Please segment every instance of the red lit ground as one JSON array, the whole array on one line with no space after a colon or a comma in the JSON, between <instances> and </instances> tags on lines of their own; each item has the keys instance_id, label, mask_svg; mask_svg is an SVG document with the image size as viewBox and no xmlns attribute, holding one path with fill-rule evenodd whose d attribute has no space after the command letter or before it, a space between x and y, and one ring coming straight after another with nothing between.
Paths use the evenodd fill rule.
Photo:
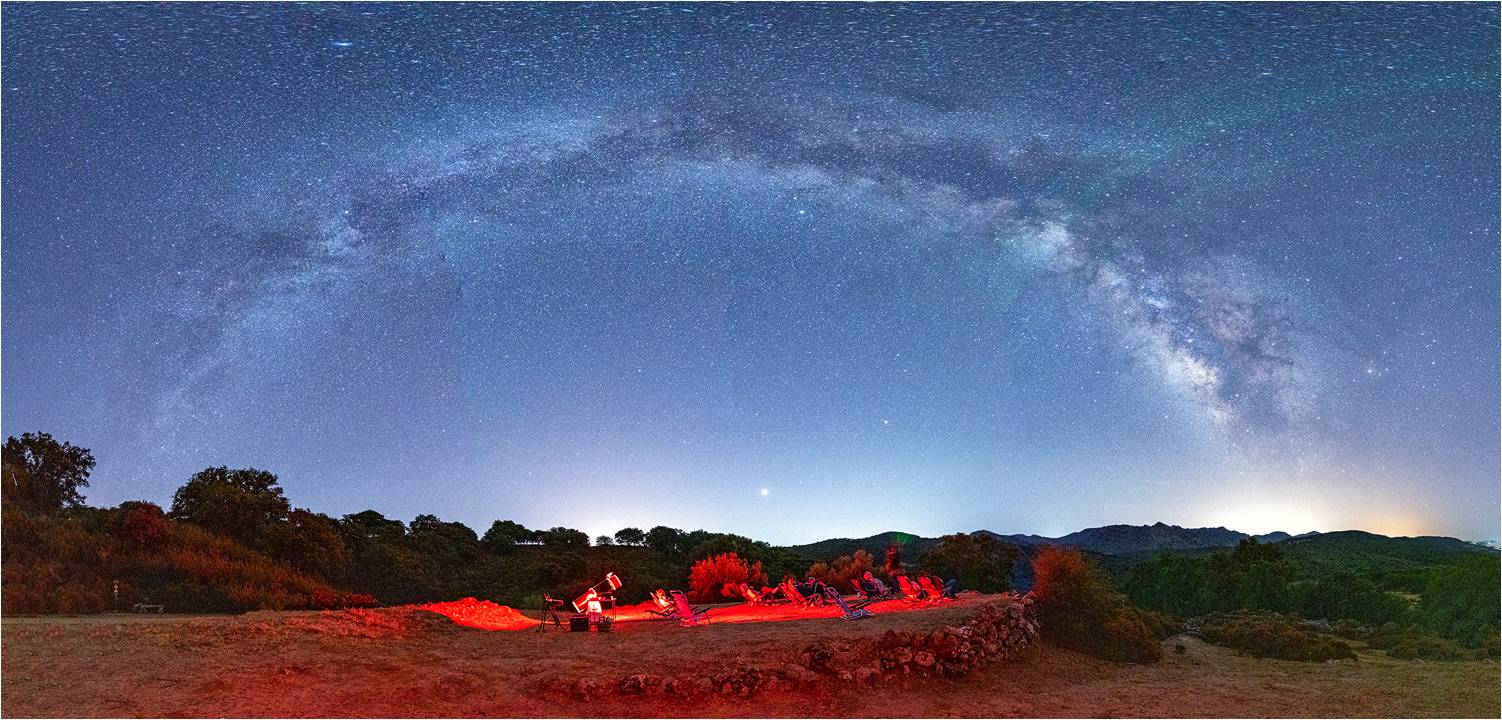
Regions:
<instances>
[{"instance_id":1,"label":"red lit ground","mask_svg":"<svg viewBox=\"0 0 1502 720\"><path fill-rule=\"evenodd\" d=\"M0 689L7 717L698 717L939 717L1075 716L1190 717L1245 716L1330 717L1498 717L1498 666L1482 662L1414 663L1363 650L1359 663L1316 664L1252 659L1187 639L1182 654L1169 648L1161 665L1118 665L1040 644L1012 662L991 665L966 678L884 683L876 687L773 692L742 699L684 700L649 696L579 701L536 693L538 682L550 676L617 678L629 673L682 674L707 665L753 664L777 666L813 640L875 637L888 630L924 630L968 618L975 599L898 613L898 605L876 606L877 617L848 623L819 610L787 622L729 622L736 617L777 618L786 610L721 607L713 624L688 629L663 621L622 621L612 633L482 632L412 608L333 612L263 612L234 617L132 616L2 618Z\"/></svg>"},{"instance_id":2,"label":"red lit ground","mask_svg":"<svg viewBox=\"0 0 1502 720\"><path fill-rule=\"evenodd\" d=\"M478 629L496 631L535 630L539 624L536 610L529 616L509 607L473 598L466 598L461 600L420 605L415 607L447 617L457 624ZM841 617L842 611L832 604L809 607L797 607L787 603L760 605L735 603L704 606L710 609L702 624L722 624L789 621ZM627 606L605 611L605 615L613 618L612 629L618 632L644 629L639 623L676 625L649 611L656 608L650 601L637 605ZM916 602L903 599L881 601L864 606L875 613L886 614L930 610L952 605L954 601ZM560 613L563 622L567 623L568 613ZM974 593L969 598L979 598Z\"/></svg>"}]
</instances>

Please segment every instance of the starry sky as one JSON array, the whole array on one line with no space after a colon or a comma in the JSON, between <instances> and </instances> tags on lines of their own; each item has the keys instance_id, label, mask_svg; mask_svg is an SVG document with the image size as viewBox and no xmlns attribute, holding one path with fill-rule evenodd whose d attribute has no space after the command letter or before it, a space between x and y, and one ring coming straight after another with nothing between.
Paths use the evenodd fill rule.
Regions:
<instances>
[{"instance_id":1,"label":"starry sky","mask_svg":"<svg viewBox=\"0 0 1502 720\"><path fill-rule=\"evenodd\" d=\"M6 4L3 9L3 433L42 430L92 449L99 462L86 498L95 505L169 497L194 471L218 464L275 471L293 503L336 516L369 508L403 519L427 512L483 530L495 518L602 533L661 524L740 533L782 544L898 529L928 535L978 529L1055 535L1107 522L1226 526L1249 532L1351 529L1496 540L1499 520L1498 6L1491 4L984 4L774 5Z\"/></svg>"}]
</instances>

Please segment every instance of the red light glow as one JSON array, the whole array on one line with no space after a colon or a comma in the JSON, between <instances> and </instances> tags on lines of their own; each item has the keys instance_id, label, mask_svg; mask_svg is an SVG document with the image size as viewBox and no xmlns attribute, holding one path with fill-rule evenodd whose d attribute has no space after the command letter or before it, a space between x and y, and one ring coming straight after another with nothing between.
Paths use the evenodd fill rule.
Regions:
<instances>
[{"instance_id":1,"label":"red light glow","mask_svg":"<svg viewBox=\"0 0 1502 720\"><path fill-rule=\"evenodd\" d=\"M511 630L520 630L537 627L539 620L528 616L510 607L470 597L459 600L419 605L417 609L436 613L447 617L458 625L490 631Z\"/></svg>"}]
</instances>

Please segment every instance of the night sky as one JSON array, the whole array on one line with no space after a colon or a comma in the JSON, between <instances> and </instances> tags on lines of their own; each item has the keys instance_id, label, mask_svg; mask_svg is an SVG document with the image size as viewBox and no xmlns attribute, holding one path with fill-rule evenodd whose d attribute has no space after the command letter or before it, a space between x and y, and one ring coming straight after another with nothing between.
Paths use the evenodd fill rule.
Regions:
<instances>
[{"instance_id":1,"label":"night sky","mask_svg":"<svg viewBox=\"0 0 1502 720\"><path fill-rule=\"evenodd\" d=\"M273 470L294 504L336 516L369 508L406 520L427 512L483 530L496 518L603 533L662 524L740 533L782 544L897 529L928 535L978 529L1055 534L1112 522L1223 525L1248 532L1350 529L1496 540L1499 520L1498 7L1494 4L1274 5L93 5L5 4L3 33L3 433L42 430L92 449L99 462L86 496L94 506L141 498L165 504L192 472L213 465Z\"/></svg>"}]
</instances>

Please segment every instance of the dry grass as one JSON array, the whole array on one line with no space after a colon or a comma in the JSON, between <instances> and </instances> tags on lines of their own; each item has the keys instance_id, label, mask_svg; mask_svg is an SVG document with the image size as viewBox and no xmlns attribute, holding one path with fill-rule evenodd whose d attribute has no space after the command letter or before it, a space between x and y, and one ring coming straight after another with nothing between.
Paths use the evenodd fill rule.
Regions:
<instances>
[{"instance_id":1,"label":"dry grass","mask_svg":"<svg viewBox=\"0 0 1502 720\"><path fill-rule=\"evenodd\" d=\"M741 700L712 699L688 704L672 698L620 698L587 702L536 695L534 686L547 675L616 677L631 673L684 674L704 663L779 666L812 639L877 635L890 629L925 629L963 619L971 608L951 605L900 614L890 605L878 618L855 622L826 618L770 623L723 623L684 629L665 622L620 622L615 633L487 632L459 627L432 614L390 610L370 613L253 613L249 616L200 618L165 617L7 618L3 620L3 689L6 716L605 716L782 716L786 717L1023 716L1498 716L1498 666L1488 663L1412 663L1365 651L1356 663L1313 664L1248 658L1186 639L1186 653L1167 651L1160 666L1117 665L1042 645L1018 661L989 667L971 677L827 692L776 692ZM745 611L724 611L726 620Z\"/></svg>"}]
</instances>

